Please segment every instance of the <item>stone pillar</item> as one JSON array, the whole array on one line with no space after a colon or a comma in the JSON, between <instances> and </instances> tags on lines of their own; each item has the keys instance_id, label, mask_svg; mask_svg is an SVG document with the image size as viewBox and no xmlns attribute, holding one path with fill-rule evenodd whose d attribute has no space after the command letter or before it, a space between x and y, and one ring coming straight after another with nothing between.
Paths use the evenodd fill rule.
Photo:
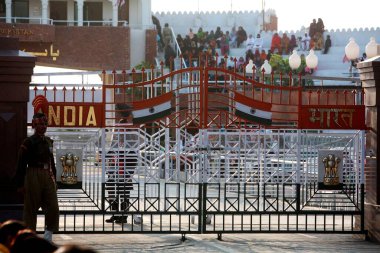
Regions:
<instances>
[{"instance_id":1,"label":"stone pillar","mask_svg":"<svg viewBox=\"0 0 380 253\"><path fill-rule=\"evenodd\" d=\"M117 25L118 27L118 10L119 6L118 2L120 1L117 0L112 0L112 9L113 7L112 16L112 26L116 27Z\"/></svg>"},{"instance_id":2,"label":"stone pillar","mask_svg":"<svg viewBox=\"0 0 380 253\"><path fill-rule=\"evenodd\" d=\"M138 0L130 0L129 3L129 24L133 26L134 28L143 29L147 29L152 27L153 25L151 9L151 1L149 0L142 1Z\"/></svg>"},{"instance_id":3,"label":"stone pillar","mask_svg":"<svg viewBox=\"0 0 380 253\"><path fill-rule=\"evenodd\" d=\"M377 115L380 110L380 56L377 56L368 61L365 61L358 64L358 68L365 94L365 98L364 102L366 107L366 125L368 128L366 135L366 152L365 175L365 189L366 193L365 202L365 228L369 231L368 235L371 240L380 242L380 163L377 163L377 157L380 157L380 150L377 146L377 143L380 143L380 135L377 135L380 117Z\"/></svg>"},{"instance_id":4,"label":"stone pillar","mask_svg":"<svg viewBox=\"0 0 380 253\"><path fill-rule=\"evenodd\" d=\"M11 21L12 15L12 0L7 0L5 1L6 9L6 23L12 23L12 19Z\"/></svg>"},{"instance_id":5,"label":"stone pillar","mask_svg":"<svg viewBox=\"0 0 380 253\"><path fill-rule=\"evenodd\" d=\"M27 136L27 104L29 100L29 86L36 60L36 57L30 55L22 51L19 51L19 42L17 38L10 38L0 37L0 138L1 142L0 149L0 205L3 206L0 210L0 221L10 218L21 219L21 210L23 199L21 195L17 194L15 187L12 183L12 179L16 172L16 167L18 150L22 142Z\"/></svg>"},{"instance_id":6,"label":"stone pillar","mask_svg":"<svg viewBox=\"0 0 380 253\"><path fill-rule=\"evenodd\" d=\"M42 24L48 24L48 0L41 0L42 10Z\"/></svg>"},{"instance_id":7,"label":"stone pillar","mask_svg":"<svg viewBox=\"0 0 380 253\"><path fill-rule=\"evenodd\" d=\"M141 26L141 22L139 19L140 16L141 18L140 11L141 13L139 2L141 1L135 0L129 0L129 24L133 29L137 28Z\"/></svg>"},{"instance_id":8,"label":"stone pillar","mask_svg":"<svg viewBox=\"0 0 380 253\"><path fill-rule=\"evenodd\" d=\"M153 23L152 19L151 4L151 0L146 0L144 1L140 1L141 5L141 22L143 26L143 29L152 29Z\"/></svg>"},{"instance_id":9,"label":"stone pillar","mask_svg":"<svg viewBox=\"0 0 380 253\"><path fill-rule=\"evenodd\" d=\"M78 14L77 12L78 22L78 26L83 26L83 12L84 0L77 0L77 8Z\"/></svg>"}]
</instances>

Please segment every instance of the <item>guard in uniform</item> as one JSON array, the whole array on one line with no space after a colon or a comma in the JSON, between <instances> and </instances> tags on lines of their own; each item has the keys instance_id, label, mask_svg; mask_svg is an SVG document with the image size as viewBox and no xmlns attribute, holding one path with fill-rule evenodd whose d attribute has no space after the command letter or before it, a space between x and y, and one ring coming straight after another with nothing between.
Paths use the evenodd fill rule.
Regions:
<instances>
[{"instance_id":1,"label":"guard in uniform","mask_svg":"<svg viewBox=\"0 0 380 253\"><path fill-rule=\"evenodd\" d=\"M34 114L32 122L32 126L35 130L34 134L23 141L19 151L17 171L15 180L19 191L24 193L24 211L23 216L25 224L32 229L36 231L37 213L40 206L45 214L45 231L44 238L52 242L52 233L59 230L59 212L57 196L56 181L56 170L53 153L53 140L45 135L47 129L48 121L45 113L47 112L48 102L44 96L40 95L33 100Z\"/></svg>"},{"instance_id":2,"label":"guard in uniform","mask_svg":"<svg viewBox=\"0 0 380 253\"><path fill-rule=\"evenodd\" d=\"M108 160L106 172L108 179L106 183L106 190L108 194L108 200L110 204L110 210L118 212L120 211L124 212L128 212L130 208L130 194L134 187L132 180L137 166L137 155L135 151L127 148L124 144L125 138L124 134L122 134L125 130L121 128L121 132L117 134L118 149L109 152L107 155ZM105 220L108 223L116 222L117 223L122 224L127 222L127 214L115 214ZM139 224L142 218L136 215L134 218L135 223ZM126 119L124 118L119 121L120 125L127 123ZM124 113L123 116L128 117L130 113Z\"/></svg>"}]
</instances>

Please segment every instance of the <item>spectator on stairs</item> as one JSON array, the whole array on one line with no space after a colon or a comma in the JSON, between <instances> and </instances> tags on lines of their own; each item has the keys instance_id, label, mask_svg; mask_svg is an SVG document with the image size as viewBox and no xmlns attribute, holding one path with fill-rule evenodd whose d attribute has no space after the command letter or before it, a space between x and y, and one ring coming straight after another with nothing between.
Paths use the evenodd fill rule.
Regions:
<instances>
[{"instance_id":1,"label":"spectator on stairs","mask_svg":"<svg viewBox=\"0 0 380 253\"><path fill-rule=\"evenodd\" d=\"M164 54L165 60L165 66L168 67L172 72L174 69L174 64L173 60L176 56L176 54L173 48L168 44L169 45L165 46Z\"/></svg>"},{"instance_id":2,"label":"spectator on stairs","mask_svg":"<svg viewBox=\"0 0 380 253\"><path fill-rule=\"evenodd\" d=\"M309 37L307 33L305 33L304 36L301 41L302 42L301 45L301 50L306 51L310 49L310 35Z\"/></svg>"},{"instance_id":3,"label":"spectator on stairs","mask_svg":"<svg viewBox=\"0 0 380 253\"><path fill-rule=\"evenodd\" d=\"M237 47L239 48L244 42L245 41L247 40L247 34L243 27L241 26L238 27L237 36Z\"/></svg>"},{"instance_id":4,"label":"spectator on stairs","mask_svg":"<svg viewBox=\"0 0 380 253\"><path fill-rule=\"evenodd\" d=\"M316 32L313 39L314 41L314 49L317 50L322 50L324 46L322 45L324 45L323 36L320 32Z\"/></svg>"},{"instance_id":5,"label":"spectator on stairs","mask_svg":"<svg viewBox=\"0 0 380 253\"><path fill-rule=\"evenodd\" d=\"M218 26L216 29L214 36L215 36L215 40L216 40L218 48L220 48L220 40L223 35L223 32L222 32L220 27Z\"/></svg>"},{"instance_id":6,"label":"spectator on stairs","mask_svg":"<svg viewBox=\"0 0 380 253\"><path fill-rule=\"evenodd\" d=\"M182 34L178 34L176 39L179 47L181 50L181 52L184 48L184 40L181 35Z\"/></svg>"},{"instance_id":7,"label":"spectator on stairs","mask_svg":"<svg viewBox=\"0 0 380 253\"><path fill-rule=\"evenodd\" d=\"M189 31L188 35L190 39L193 39L194 35L192 28L190 28Z\"/></svg>"},{"instance_id":8,"label":"spectator on stairs","mask_svg":"<svg viewBox=\"0 0 380 253\"><path fill-rule=\"evenodd\" d=\"M255 40L252 34L250 34L246 42L246 53L249 50L254 51L255 41Z\"/></svg>"},{"instance_id":9,"label":"spectator on stairs","mask_svg":"<svg viewBox=\"0 0 380 253\"><path fill-rule=\"evenodd\" d=\"M260 58L262 63L265 63L263 62L267 59L267 55L265 50L263 48L261 51Z\"/></svg>"},{"instance_id":10,"label":"spectator on stairs","mask_svg":"<svg viewBox=\"0 0 380 253\"><path fill-rule=\"evenodd\" d=\"M270 60L272 55L272 51L270 50L268 50L267 56L266 60L267 59L269 63Z\"/></svg>"},{"instance_id":11,"label":"spectator on stairs","mask_svg":"<svg viewBox=\"0 0 380 253\"><path fill-rule=\"evenodd\" d=\"M312 39L317 31L317 26L316 19L313 19L312 23L310 23L309 30L309 35Z\"/></svg>"},{"instance_id":12,"label":"spectator on stairs","mask_svg":"<svg viewBox=\"0 0 380 253\"><path fill-rule=\"evenodd\" d=\"M220 47L222 56L230 54L229 53L229 48L230 50L229 45L229 39L226 34L223 34L220 40Z\"/></svg>"},{"instance_id":13,"label":"spectator on stairs","mask_svg":"<svg viewBox=\"0 0 380 253\"><path fill-rule=\"evenodd\" d=\"M318 18L318 21L316 25L316 32L319 32L323 35L325 29L324 24L321 18Z\"/></svg>"},{"instance_id":14,"label":"spectator on stairs","mask_svg":"<svg viewBox=\"0 0 380 253\"><path fill-rule=\"evenodd\" d=\"M274 33L273 37L272 35L271 48L271 52L274 53L275 53L276 48L278 52L280 55L281 53L281 39L279 35L277 34L279 33Z\"/></svg>"},{"instance_id":15,"label":"spectator on stairs","mask_svg":"<svg viewBox=\"0 0 380 253\"><path fill-rule=\"evenodd\" d=\"M162 34L163 34L163 38L165 47L171 43L172 41L172 32L171 28L170 28L168 23L165 23Z\"/></svg>"},{"instance_id":16,"label":"spectator on stairs","mask_svg":"<svg viewBox=\"0 0 380 253\"><path fill-rule=\"evenodd\" d=\"M263 46L263 39L262 39L260 34L257 34L254 45L254 48L252 49L257 50L261 51Z\"/></svg>"},{"instance_id":17,"label":"spectator on stairs","mask_svg":"<svg viewBox=\"0 0 380 253\"><path fill-rule=\"evenodd\" d=\"M291 52L297 47L297 42L296 38L294 34L292 34L289 42L288 51Z\"/></svg>"},{"instance_id":18,"label":"spectator on stairs","mask_svg":"<svg viewBox=\"0 0 380 253\"><path fill-rule=\"evenodd\" d=\"M332 45L331 39L330 36L331 35L327 35L326 41L325 41L323 54L327 54L329 50Z\"/></svg>"},{"instance_id":19,"label":"spectator on stairs","mask_svg":"<svg viewBox=\"0 0 380 253\"><path fill-rule=\"evenodd\" d=\"M198 42L202 42L205 38L205 34L201 26L198 30L197 35L196 33L198 41Z\"/></svg>"},{"instance_id":20,"label":"spectator on stairs","mask_svg":"<svg viewBox=\"0 0 380 253\"><path fill-rule=\"evenodd\" d=\"M237 43L237 32L235 27L232 27L232 29L230 35L230 47L234 47L232 48L236 47Z\"/></svg>"},{"instance_id":21,"label":"spectator on stairs","mask_svg":"<svg viewBox=\"0 0 380 253\"><path fill-rule=\"evenodd\" d=\"M240 72L243 72L243 68L245 64L245 61L243 57L241 56L240 56L238 61L236 63L237 70Z\"/></svg>"},{"instance_id":22,"label":"spectator on stairs","mask_svg":"<svg viewBox=\"0 0 380 253\"><path fill-rule=\"evenodd\" d=\"M289 48L290 40L286 33L284 33L282 37L281 42L282 54L288 54L289 52Z\"/></svg>"},{"instance_id":23,"label":"spectator on stairs","mask_svg":"<svg viewBox=\"0 0 380 253\"><path fill-rule=\"evenodd\" d=\"M256 50L254 54L253 61L253 62L257 68L260 68L263 62L261 60L261 56L259 50Z\"/></svg>"}]
</instances>

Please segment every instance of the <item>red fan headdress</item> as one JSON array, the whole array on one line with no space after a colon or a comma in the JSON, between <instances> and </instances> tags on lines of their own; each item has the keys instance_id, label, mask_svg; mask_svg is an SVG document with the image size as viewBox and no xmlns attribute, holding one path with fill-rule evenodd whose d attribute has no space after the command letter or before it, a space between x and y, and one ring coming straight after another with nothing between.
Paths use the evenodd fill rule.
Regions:
<instances>
[{"instance_id":1,"label":"red fan headdress","mask_svg":"<svg viewBox=\"0 0 380 253\"><path fill-rule=\"evenodd\" d=\"M34 114L40 114L38 113L45 114L47 117L48 111L48 101L45 96L41 95L37 95L34 99L32 103L32 104L34 108Z\"/></svg>"}]
</instances>

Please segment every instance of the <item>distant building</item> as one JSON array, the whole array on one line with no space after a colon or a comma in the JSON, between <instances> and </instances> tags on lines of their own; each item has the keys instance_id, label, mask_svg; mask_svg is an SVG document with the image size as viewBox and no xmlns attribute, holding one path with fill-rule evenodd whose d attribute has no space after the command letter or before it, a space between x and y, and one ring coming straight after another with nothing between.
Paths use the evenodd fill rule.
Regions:
<instances>
[{"instance_id":1,"label":"distant building","mask_svg":"<svg viewBox=\"0 0 380 253\"><path fill-rule=\"evenodd\" d=\"M65 0L61 1L39 0L0 0L0 36L19 37L21 48L37 56L37 64L53 66L86 69L128 69L144 61L153 62L156 52L156 31L152 21L150 0Z\"/></svg>"},{"instance_id":2,"label":"distant building","mask_svg":"<svg viewBox=\"0 0 380 253\"><path fill-rule=\"evenodd\" d=\"M271 9L266 9L263 15L262 11L226 12L176 12L170 13L158 12L153 14L160 20L160 24L168 23L174 30L178 34L186 34L189 32L189 28L192 28L194 32L197 32L200 27L205 31L215 30L219 26L223 32L227 31L231 31L233 27L237 28L238 26L242 26L246 30L248 34L256 34L262 31L278 31L278 19L275 10Z\"/></svg>"}]
</instances>

